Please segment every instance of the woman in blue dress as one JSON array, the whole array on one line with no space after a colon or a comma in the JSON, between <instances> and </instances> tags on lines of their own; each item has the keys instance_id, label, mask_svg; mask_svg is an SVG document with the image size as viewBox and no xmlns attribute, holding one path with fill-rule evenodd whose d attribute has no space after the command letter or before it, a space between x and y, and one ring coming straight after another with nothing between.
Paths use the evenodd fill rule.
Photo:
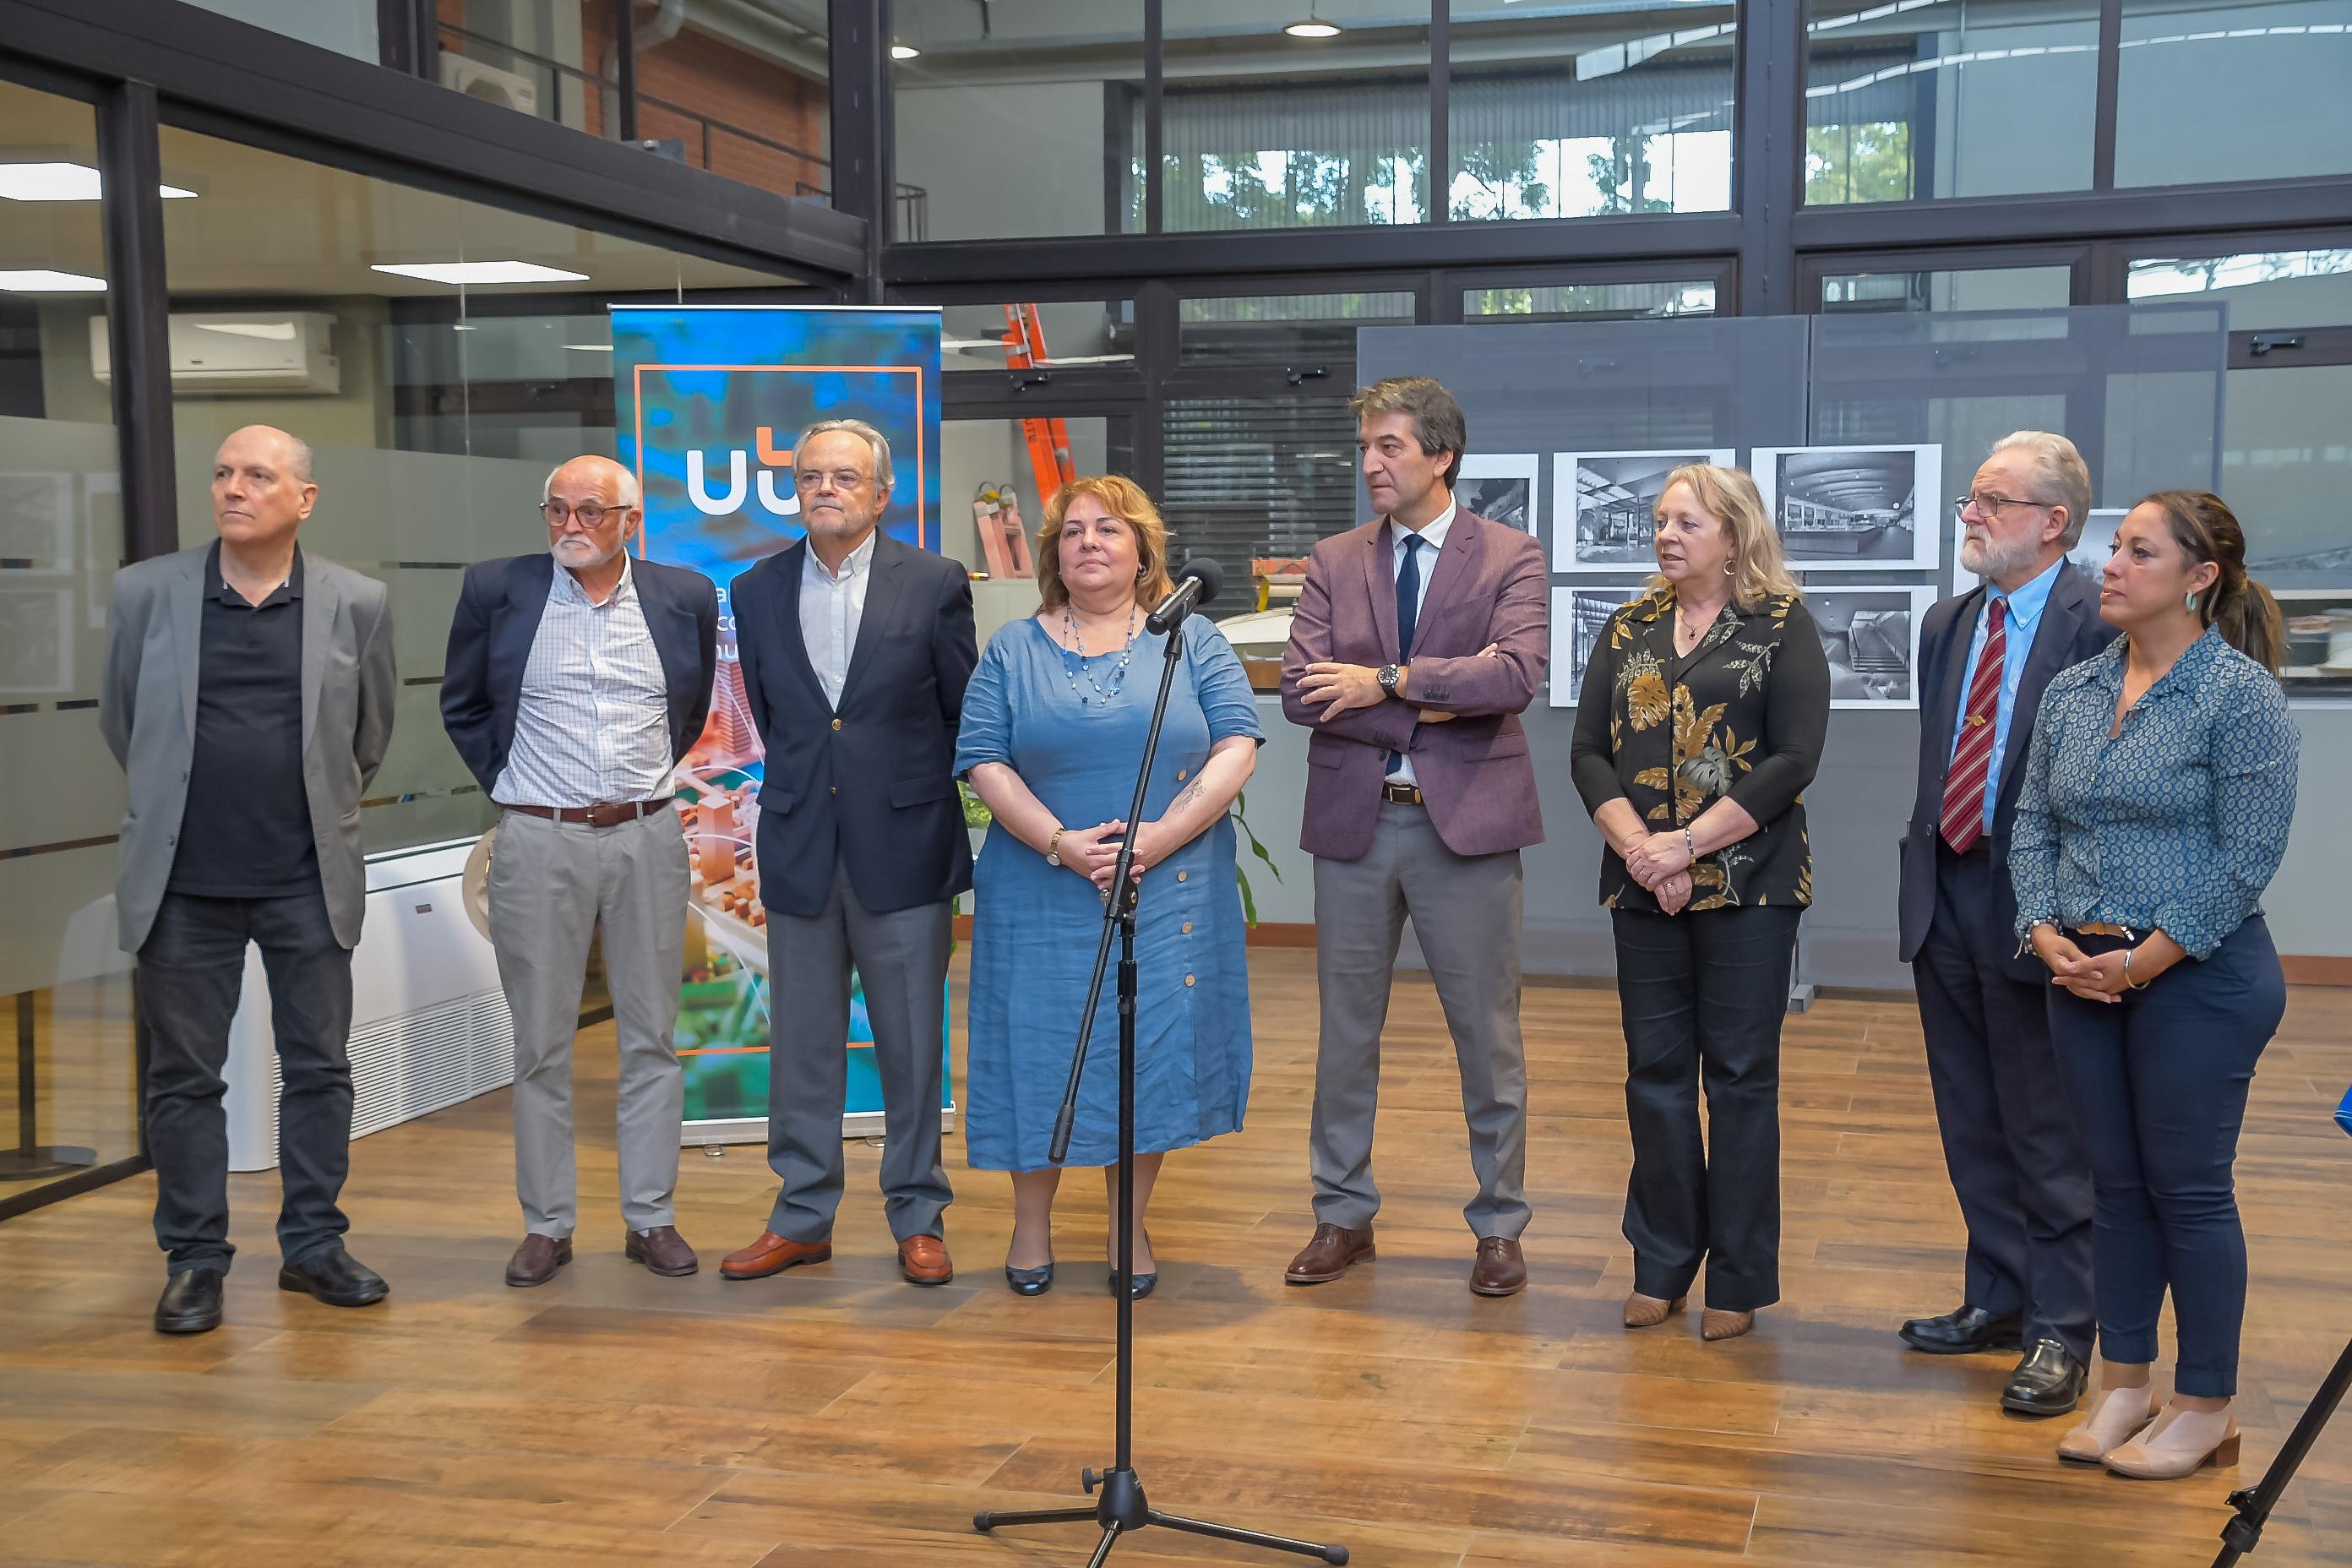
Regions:
<instances>
[{"instance_id":1,"label":"woman in blue dress","mask_svg":"<svg viewBox=\"0 0 2352 1568\"><path fill-rule=\"evenodd\" d=\"M1075 479L1050 501L1036 552L1042 608L992 637L966 690L955 768L994 815L975 873L965 1141L970 1166L1012 1173L1016 1218L1005 1265L1008 1284L1025 1296L1050 1289L1052 1205L1061 1172L1047 1158L1120 837L1132 830L1141 882L1137 933L1139 965L1134 1277L1110 1288L1146 1296L1158 1279L1143 1216L1165 1153L1242 1127L1252 1065L1244 934L1229 806L1250 777L1263 733L1244 672L1227 641L1206 620L1190 619L1140 824L1126 824L1166 644L1144 626L1149 609L1171 589L1165 527L1147 495L1129 479L1113 476ZM1104 1166L1109 1206L1116 1208L1118 1041L1115 987L1107 982L1099 999L1066 1164Z\"/></svg>"}]
</instances>

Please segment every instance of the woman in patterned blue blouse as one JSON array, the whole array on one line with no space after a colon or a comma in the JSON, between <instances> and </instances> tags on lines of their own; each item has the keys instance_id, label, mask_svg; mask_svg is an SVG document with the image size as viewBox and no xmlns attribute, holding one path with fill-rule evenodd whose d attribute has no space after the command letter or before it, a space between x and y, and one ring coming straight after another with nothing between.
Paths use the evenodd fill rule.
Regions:
<instances>
[{"instance_id":1,"label":"woman in patterned blue blouse","mask_svg":"<svg viewBox=\"0 0 2352 1568\"><path fill-rule=\"evenodd\" d=\"M2144 500L2126 516L2102 578L2101 616L2124 633L2106 651L2058 675L2047 689L2034 732L2010 858L2021 936L2052 970L2051 1033L2092 1160L2102 1386L2087 1419L2061 1440L2059 1455L2141 1478L2171 1479L2236 1461L2240 1442L2231 1412L2246 1289L2246 1253L2231 1181L2235 1147L2257 1059L2284 1015L2284 978L2258 903L2285 849L2297 782L2297 734L2277 679L2284 640L2276 602L2245 574L2243 531L2226 505L2209 492L2165 491ZM2172 1292L2179 1345L2173 1398L2158 1415L2148 1383L2166 1289Z\"/></svg>"}]
</instances>

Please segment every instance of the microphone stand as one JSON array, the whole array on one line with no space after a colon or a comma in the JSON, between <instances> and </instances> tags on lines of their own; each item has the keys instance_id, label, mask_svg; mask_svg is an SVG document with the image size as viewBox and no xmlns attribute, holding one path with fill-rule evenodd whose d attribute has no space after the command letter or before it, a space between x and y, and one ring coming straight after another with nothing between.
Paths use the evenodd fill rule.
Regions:
<instances>
[{"instance_id":1,"label":"microphone stand","mask_svg":"<svg viewBox=\"0 0 2352 1568\"><path fill-rule=\"evenodd\" d=\"M1349 1550L1163 1513L1150 1507L1132 1463L1133 1277L1137 963L1135 942L1139 885L1131 876L1135 829L1143 818L1151 770L1177 665L1182 657L1181 623L1168 632L1163 668L1124 839L1119 849L1064 1097L1055 1122L1048 1157L1058 1166L1067 1157L1082 1074L1115 931L1120 942L1117 985L1118 1027L1118 1221L1114 1457L1108 1471L1082 1470L1082 1489L1099 1499L1094 1508L977 1512L974 1530L985 1533L1002 1526L1094 1522L1104 1531L1087 1568L1102 1568L1120 1535L1153 1526L1346 1564Z\"/></svg>"},{"instance_id":2,"label":"microphone stand","mask_svg":"<svg viewBox=\"0 0 2352 1568\"><path fill-rule=\"evenodd\" d=\"M2256 1487L2231 1491L2226 1500L2235 1513L2221 1532L2224 1543L2212 1568L2228 1568L2256 1549L2263 1531L2279 1498L2352 1384L2352 1343L2348 1345L2304 1413L2260 1483Z\"/></svg>"}]
</instances>

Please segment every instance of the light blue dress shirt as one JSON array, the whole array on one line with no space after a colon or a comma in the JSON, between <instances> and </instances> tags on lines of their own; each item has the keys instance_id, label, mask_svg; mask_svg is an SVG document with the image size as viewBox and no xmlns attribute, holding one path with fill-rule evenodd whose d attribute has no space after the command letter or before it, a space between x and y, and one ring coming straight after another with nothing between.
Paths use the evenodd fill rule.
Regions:
<instances>
[{"instance_id":1,"label":"light blue dress shirt","mask_svg":"<svg viewBox=\"0 0 2352 1568\"><path fill-rule=\"evenodd\" d=\"M1419 552L1419 580L1415 605L1417 620L1425 605L1434 566L1457 510L1457 503L1451 502L1437 518L1419 531L1418 537L1423 542ZM1407 540L1414 536L1412 531L1397 526L1391 518L1390 524L1392 552L1392 581L1402 577L1406 558ZM1386 775L1389 782L1411 784L1418 782L1409 753L1399 753L1399 767ZM1408 660L1400 656L1396 662L1407 664Z\"/></svg>"},{"instance_id":2,"label":"light blue dress shirt","mask_svg":"<svg viewBox=\"0 0 2352 1568\"><path fill-rule=\"evenodd\" d=\"M2038 624L2060 573L2068 569L2069 561L2063 556L2030 582L2007 595L1992 584L1979 613L1965 664L1960 702L1954 714L1954 731L1947 765L1967 728L1968 699L1989 634L1990 605L2006 598L2009 619L2000 688L1998 695L1993 746L1988 763L1982 820L1984 833L1991 835L2000 785L2001 773L2015 702Z\"/></svg>"}]
</instances>

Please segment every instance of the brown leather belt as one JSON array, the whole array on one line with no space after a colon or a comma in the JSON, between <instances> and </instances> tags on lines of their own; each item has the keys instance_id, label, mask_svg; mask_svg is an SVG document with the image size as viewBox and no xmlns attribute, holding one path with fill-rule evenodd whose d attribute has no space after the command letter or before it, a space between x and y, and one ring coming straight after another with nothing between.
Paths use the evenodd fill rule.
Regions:
<instances>
[{"instance_id":1,"label":"brown leather belt","mask_svg":"<svg viewBox=\"0 0 2352 1568\"><path fill-rule=\"evenodd\" d=\"M2128 928L2108 922L2089 922L2071 928L2074 934L2121 939L2127 942L2137 942L2141 934Z\"/></svg>"},{"instance_id":2,"label":"brown leather belt","mask_svg":"<svg viewBox=\"0 0 2352 1568\"><path fill-rule=\"evenodd\" d=\"M658 799L630 803L604 803L583 807L557 807L530 805L507 805L502 808L560 823L580 823L600 829L621 826L669 807L671 801Z\"/></svg>"},{"instance_id":3,"label":"brown leather belt","mask_svg":"<svg viewBox=\"0 0 2352 1568\"><path fill-rule=\"evenodd\" d=\"M1383 782L1382 799L1388 803L1418 806L1426 805L1422 792L1417 785L1394 782Z\"/></svg>"}]
</instances>

